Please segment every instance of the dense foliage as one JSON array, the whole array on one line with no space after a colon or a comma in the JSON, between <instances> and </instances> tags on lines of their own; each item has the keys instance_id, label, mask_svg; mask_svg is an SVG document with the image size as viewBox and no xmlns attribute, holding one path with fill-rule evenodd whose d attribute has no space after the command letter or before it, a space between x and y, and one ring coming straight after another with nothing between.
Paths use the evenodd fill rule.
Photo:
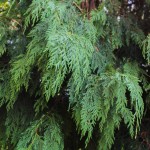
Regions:
<instances>
[{"instance_id":1,"label":"dense foliage","mask_svg":"<svg viewBox=\"0 0 150 150\"><path fill-rule=\"evenodd\" d=\"M150 19L149 7L150 1L128 0L62 0L12 0L8 1L4 0L0 2L0 107L0 146L1 150L11 149L20 150L52 150L89 149L108 150L116 147L114 144L115 139L122 129L128 132L131 137L136 139L139 134L142 120L149 112L149 89L150 91L149 81L150 45L149 23ZM120 144L120 149L127 149L125 144ZM150 147L150 145L147 140L145 148ZM135 146L129 149L137 149Z\"/></svg>"}]
</instances>

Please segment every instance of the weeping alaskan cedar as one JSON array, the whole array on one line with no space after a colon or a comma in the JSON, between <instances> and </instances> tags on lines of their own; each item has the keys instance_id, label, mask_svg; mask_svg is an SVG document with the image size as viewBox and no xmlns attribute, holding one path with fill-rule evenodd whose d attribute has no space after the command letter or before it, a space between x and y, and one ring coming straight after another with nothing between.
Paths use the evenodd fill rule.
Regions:
<instances>
[{"instance_id":1,"label":"weeping alaskan cedar","mask_svg":"<svg viewBox=\"0 0 150 150\"><path fill-rule=\"evenodd\" d=\"M116 129L118 130L121 124L125 124L131 137L136 137L140 129L141 120L147 107L144 107L146 96L149 96L149 89L148 72L145 71L149 65L150 61L150 38L148 25L149 19L149 1L141 1L136 0L132 1L121 0L73 0L33 0L29 1L25 0L4 1L0 2L0 107L1 114L0 119L0 144L1 150L11 149L22 150L68 150L72 149L76 150L80 148L89 149L107 150L111 149L114 142ZM96 147L90 148L92 139Z\"/></svg>"}]
</instances>

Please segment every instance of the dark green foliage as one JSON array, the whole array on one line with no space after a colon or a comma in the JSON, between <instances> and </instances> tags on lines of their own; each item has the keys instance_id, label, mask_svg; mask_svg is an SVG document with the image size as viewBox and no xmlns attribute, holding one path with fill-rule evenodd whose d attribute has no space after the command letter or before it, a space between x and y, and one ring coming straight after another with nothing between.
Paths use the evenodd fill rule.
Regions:
<instances>
[{"instance_id":1,"label":"dark green foliage","mask_svg":"<svg viewBox=\"0 0 150 150\"><path fill-rule=\"evenodd\" d=\"M95 130L97 130L96 139L96 146L98 150L107 150L111 149L115 139L115 131L119 129L121 124L125 124L132 138L137 136L144 113L144 104L146 99L143 93L149 94L149 85L148 74L142 66L148 66L150 61L150 37L142 25L147 21L141 17L147 12L145 7L148 6L148 1L140 4L135 0L134 10L127 5L125 1L121 1L117 0L113 1L107 0L100 2L95 0L95 6L91 7L92 0L89 0L89 8L79 7L82 1L76 0L61 1L59 0L35 0L29 1L21 0L8 1L0 2L0 101L1 110L5 112L0 119L1 120L0 127L4 129L0 133L5 135L0 137L0 149L32 150L56 150L71 149L71 146L66 146L65 141L72 136L69 130L63 129L67 122L70 128L73 126L70 118L66 118L70 115L75 122L78 133L85 144L84 147L88 149L91 141L95 135ZM143 8L143 14L137 13ZM79 144L75 143L79 149Z\"/></svg>"},{"instance_id":2,"label":"dark green foliage","mask_svg":"<svg viewBox=\"0 0 150 150\"><path fill-rule=\"evenodd\" d=\"M23 150L30 149L36 150L38 149L43 150L48 150L49 148L53 149L57 149L60 150L64 149L63 135L62 135L59 124L57 123L56 119L57 119L61 120L59 118L51 114L45 114L47 115L43 115L40 119L36 120L30 124L30 125L22 135L22 136L19 141L16 148L18 150Z\"/></svg>"}]
</instances>

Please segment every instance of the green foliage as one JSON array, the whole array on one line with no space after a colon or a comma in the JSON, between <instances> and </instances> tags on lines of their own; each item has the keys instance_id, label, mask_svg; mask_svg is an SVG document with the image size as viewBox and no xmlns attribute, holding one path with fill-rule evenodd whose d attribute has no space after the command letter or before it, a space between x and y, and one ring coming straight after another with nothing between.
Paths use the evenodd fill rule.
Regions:
<instances>
[{"instance_id":1,"label":"green foliage","mask_svg":"<svg viewBox=\"0 0 150 150\"><path fill-rule=\"evenodd\" d=\"M38 64L43 66L39 66L43 75L41 81L42 79L42 86L47 102L50 98L50 97L55 95L60 88L64 80L66 74L73 71L73 77L75 81L77 81L77 89L79 92L80 85L82 82L82 76L85 77L90 73L90 59L94 50L94 46L93 45L95 41L96 37L95 36L96 32L95 28L92 23L86 20L82 23L77 13L75 16L75 10L73 6L69 2L66 4L62 4L62 2L52 2L42 1L43 5L47 8L42 12L40 11L41 5L39 5L39 10L35 0L27 12L29 12L35 7L36 11L35 14L39 16L34 16L34 10L30 14L36 18L32 18L34 24L36 19L42 16L41 20L30 33L29 35L32 39L28 46L27 53L23 56L19 56L20 59L14 62L11 70L12 80L12 85L16 92L18 91L23 84L27 88L29 77L30 70L31 70L36 61ZM44 60L46 56L48 58L44 64L39 61ZM83 70L79 69L82 65ZM27 22L29 22L29 18L27 18ZM51 26L47 26L50 22ZM90 33L89 31L89 27L91 27ZM48 15L48 10L50 10ZM40 13L36 13L37 11Z\"/></svg>"},{"instance_id":2,"label":"green foliage","mask_svg":"<svg viewBox=\"0 0 150 150\"><path fill-rule=\"evenodd\" d=\"M115 0L114 2L108 0L104 1L88 12L84 11L80 7L80 0L75 1L45 0L33 0L29 2L22 0L20 1L10 1L9 5L9 9L3 10L0 14L0 78L0 106L6 108L4 118L2 118L2 125L0 124L4 130L5 136L0 139L0 148L12 148L18 150L61 150L65 149L65 140L69 134L63 132L63 121L66 117L64 112L67 106L65 102L69 102L69 112L66 113L72 113L72 118L75 122L78 132L85 141L85 147L88 147L90 142L94 135L94 130L97 129L97 149L102 150L111 149L115 139L115 133L122 123L126 125L132 138L138 134L144 110L144 101L143 92L149 92L147 76L136 56L132 57L132 48L135 50L143 48L143 55L149 64L150 39L149 35L145 40L145 33L138 20L138 16L124 6L124 1ZM130 53L128 56L123 52L124 48L126 53ZM122 14L121 10L125 10L124 14ZM23 16L24 10L27 11Z\"/></svg>"},{"instance_id":3,"label":"green foliage","mask_svg":"<svg viewBox=\"0 0 150 150\"><path fill-rule=\"evenodd\" d=\"M6 50L5 44L6 40L5 42L6 38L6 30L3 23L1 23L0 26L0 56L3 55L3 54Z\"/></svg>"},{"instance_id":4,"label":"green foliage","mask_svg":"<svg viewBox=\"0 0 150 150\"><path fill-rule=\"evenodd\" d=\"M7 116L5 123L6 129L6 134L7 138L10 138L11 139L11 143L15 145L16 145L20 137L20 133L21 135L22 133L28 126L33 117L33 111L30 105L29 105L30 103L25 99L23 100L21 102L21 100L14 105L14 108L8 111ZM14 115L15 114L17 115Z\"/></svg>"},{"instance_id":5,"label":"green foliage","mask_svg":"<svg viewBox=\"0 0 150 150\"><path fill-rule=\"evenodd\" d=\"M42 149L46 150L50 148L52 149L56 149L60 150L64 149L63 140L63 136L61 132L60 126L56 120L56 116L47 114L45 115L43 115L40 119L33 121L30 125L22 135L22 136L19 141L16 148L18 150L28 150L32 149L33 150Z\"/></svg>"},{"instance_id":6,"label":"green foliage","mask_svg":"<svg viewBox=\"0 0 150 150\"><path fill-rule=\"evenodd\" d=\"M143 54L145 59L146 59L149 65L150 61L150 35L146 36L148 37L143 41Z\"/></svg>"},{"instance_id":7,"label":"green foliage","mask_svg":"<svg viewBox=\"0 0 150 150\"><path fill-rule=\"evenodd\" d=\"M86 143L90 140L94 126L95 126L96 122L99 122L100 132L102 132L103 141L109 141L106 145L100 142L101 149L109 149L113 142L114 136L114 132L115 128L119 127L120 121L121 123L121 118L124 119L124 123L128 126L132 138L134 134L134 126L135 122L138 129L143 112L144 106L142 98L142 90L139 84L139 75L138 66L133 63L126 63L122 69L123 70L114 70L113 68L109 68L109 72L101 74L100 76L92 76L87 79L84 87L81 92L79 96L78 95L74 101L75 94L73 96L74 90L72 86L70 93L71 97L70 100L74 108L73 116L75 119L82 136L85 136L86 132L88 134ZM126 96L126 92L130 92L130 98ZM113 118L113 120L109 122L109 118ZM128 102L130 99L130 105ZM111 110L114 113L110 113ZM107 126L107 129L104 128ZM109 134L112 133L112 135Z\"/></svg>"}]
</instances>

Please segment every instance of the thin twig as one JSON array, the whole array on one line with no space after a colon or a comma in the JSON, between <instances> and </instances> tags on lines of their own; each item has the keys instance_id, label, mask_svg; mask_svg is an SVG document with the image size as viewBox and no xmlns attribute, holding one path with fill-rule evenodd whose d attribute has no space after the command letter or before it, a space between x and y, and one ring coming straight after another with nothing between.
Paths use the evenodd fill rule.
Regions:
<instances>
[{"instance_id":1,"label":"thin twig","mask_svg":"<svg viewBox=\"0 0 150 150\"><path fill-rule=\"evenodd\" d=\"M78 4L74 2L73 3L81 12L82 14L83 12L83 10L79 7L81 6L76 5Z\"/></svg>"}]
</instances>

